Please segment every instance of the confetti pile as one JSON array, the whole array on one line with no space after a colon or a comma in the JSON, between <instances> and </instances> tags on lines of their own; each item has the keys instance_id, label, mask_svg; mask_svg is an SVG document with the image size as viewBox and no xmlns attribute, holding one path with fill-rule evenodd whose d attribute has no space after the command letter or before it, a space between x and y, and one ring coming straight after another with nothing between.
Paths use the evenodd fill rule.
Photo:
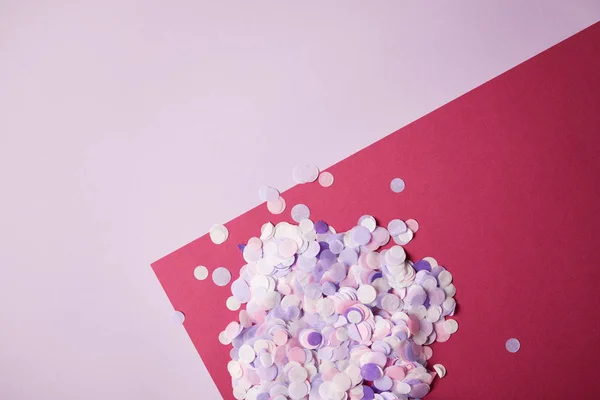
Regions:
<instances>
[{"instance_id":1,"label":"confetti pile","mask_svg":"<svg viewBox=\"0 0 600 400\"><path fill-rule=\"evenodd\" d=\"M429 345L436 341L445 342L458 328L458 322L445 318L453 315L456 307L455 292L451 274L431 257L412 263L401 246L409 242L419 227L416 221L392 220L385 229L371 216L362 216L355 227L344 233L338 233L324 221L311 222L308 207L300 205L292 209L292 217L299 225L282 222L276 225L267 223L262 226L260 237L252 237L245 246L240 246L246 263L231 286L232 296L226 301L229 310L238 310L244 303L247 307L239 312L239 321L231 322L218 337L223 345L233 345L228 370L232 377L233 391L235 399L262 400L346 400L385 400L422 398L426 395L435 376L443 377L447 371L440 363L428 370L427 361L433 354ZM298 178L307 181L316 178L314 169L304 168L297 171ZM266 191L261 194L267 201L279 204L279 193ZM389 242L391 237L396 244L389 249L377 251ZM223 230L217 229L218 240L223 238ZM220 284L230 279L219 274ZM404 187L403 182L394 188L400 192Z\"/></svg>"}]
</instances>

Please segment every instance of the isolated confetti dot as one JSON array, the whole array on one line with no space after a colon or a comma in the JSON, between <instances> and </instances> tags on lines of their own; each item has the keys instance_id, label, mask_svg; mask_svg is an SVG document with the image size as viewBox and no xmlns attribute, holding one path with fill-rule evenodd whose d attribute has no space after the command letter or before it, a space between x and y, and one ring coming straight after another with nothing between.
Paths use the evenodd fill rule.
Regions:
<instances>
[{"instance_id":1,"label":"isolated confetti dot","mask_svg":"<svg viewBox=\"0 0 600 400\"><path fill-rule=\"evenodd\" d=\"M197 266L194 270L194 277L198 280L204 280L208 277L209 273L207 268L204 266Z\"/></svg>"},{"instance_id":2,"label":"isolated confetti dot","mask_svg":"<svg viewBox=\"0 0 600 400\"><path fill-rule=\"evenodd\" d=\"M400 178L395 178L391 180L390 186L391 190L395 193L399 193L403 191L405 188L405 182Z\"/></svg>"},{"instance_id":3,"label":"isolated confetti dot","mask_svg":"<svg viewBox=\"0 0 600 400\"><path fill-rule=\"evenodd\" d=\"M183 324L183 323L185 320L185 316L182 312L178 311L174 311L171 316L171 319L174 324L178 325Z\"/></svg>"},{"instance_id":4,"label":"isolated confetti dot","mask_svg":"<svg viewBox=\"0 0 600 400\"><path fill-rule=\"evenodd\" d=\"M506 342L505 346L507 351L511 353L515 353L519 351L520 350L521 344L519 340L515 338L511 338L506 341Z\"/></svg>"}]
</instances>

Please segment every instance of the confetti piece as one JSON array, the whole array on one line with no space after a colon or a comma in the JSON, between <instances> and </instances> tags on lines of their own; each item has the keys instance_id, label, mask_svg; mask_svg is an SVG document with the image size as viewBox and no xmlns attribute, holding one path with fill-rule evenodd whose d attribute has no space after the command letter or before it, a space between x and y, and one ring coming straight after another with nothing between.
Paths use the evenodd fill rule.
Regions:
<instances>
[{"instance_id":1,"label":"confetti piece","mask_svg":"<svg viewBox=\"0 0 600 400\"><path fill-rule=\"evenodd\" d=\"M319 170L316 166L310 165L301 165L294 168L293 177L296 183L302 184L306 183L313 182L318 179L319 174Z\"/></svg>"},{"instance_id":2,"label":"confetti piece","mask_svg":"<svg viewBox=\"0 0 600 400\"><path fill-rule=\"evenodd\" d=\"M231 311L235 311L239 310L241 306L241 302L234 296L232 296L227 299L226 304L227 308Z\"/></svg>"},{"instance_id":3,"label":"confetti piece","mask_svg":"<svg viewBox=\"0 0 600 400\"><path fill-rule=\"evenodd\" d=\"M282 196L277 199L278 200L272 201L268 201L267 204L267 209L273 214L280 214L284 211L286 207L286 203Z\"/></svg>"},{"instance_id":4,"label":"confetti piece","mask_svg":"<svg viewBox=\"0 0 600 400\"><path fill-rule=\"evenodd\" d=\"M419 228L419 224L416 220L412 219L408 219L405 224L413 233L415 233L417 232Z\"/></svg>"},{"instance_id":5,"label":"confetti piece","mask_svg":"<svg viewBox=\"0 0 600 400\"><path fill-rule=\"evenodd\" d=\"M293 207L291 211L291 215L293 220L299 223L303 220L308 219L310 216L310 211L309 209L306 205L302 204L298 204Z\"/></svg>"},{"instance_id":6,"label":"confetti piece","mask_svg":"<svg viewBox=\"0 0 600 400\"><path fill-rule=\"evenodd\" d=\"M395 178L391 180L390 186L391 190L395 193L399 193L405 190L405 182L400 178Z\"/></svg>"},{"instance_id":7,"label":"confetti piece","mask_svg":"<svg viewBox=\"0 0 600 400\"><path fill-rule=\"evenodd\" d=\"M521 345L519 340L515 338L512 338L508 339L505 345L507 351L511 353L517 353L520 349Z\"/></svg>"},{"instance_id":8,"label":"confetti piece","mask_svg":"<svg viewBox=\"0 0 600 400\"><path fill-rule=\"evenodd\" d=\"M259 198L263 201L270 201L272 202L277 200L280 196L280 192L276 189L269 186L263 186L259 189L258 194L259 192Z\"/></svg>"},{"instance_id":9,"label":"confetti piece","mask_svg":"<svg viewBox=\"0 0 600 400\"><path fill-rule=\"evenodd\" d=\"M225 286L230 282L231 278L231 274L229 270L223 267L219 267L213 271L212 276L213 282L218 286Z\"/></svg>"},{"instance_id":10,"label":"confetti piece","mask_svg":"<svg viewBox=\"0 0 600 400\"><path fill-rule=\"evenodd\" d=\"M220 244L224 243L227 239L229 235L228 229L225 226L218 224L212 226L210 230L209 235L214 244Z\"/></svg>"},{"instance_id":11,"label":"confetti piece","mask_svg":"<svg viewBox=\"0 0 600 400\"><path fill-rule=\"evenodd\" d=\"M197 266L194 270L194 277L198 280L204 280L208 277L209 273L207 268L204 266Z\"/></svg>"},{"instance_id":12,"label":"confetti piece","mask_svg":"<svg viewBox=\"0 0 600 400\"><path fill-rule=\"evenodd\" d=\"M182 312L178 311L174 311L171 316L171 319L174 324L179 325L183 324L183 323L185 320L185 316Z\"/></svg>"},{"instance_id":13,"label":"confetti piece","mask_svg":"<svg viewBox=\"0 0 600 400\"><path fill-rule=\"evenodd\" d=\"M329 172L322 172L319 176L318 180L319 184L323 187L329 187L333 185L334 181L334 176Z\"/></svg>"}]
</instances>

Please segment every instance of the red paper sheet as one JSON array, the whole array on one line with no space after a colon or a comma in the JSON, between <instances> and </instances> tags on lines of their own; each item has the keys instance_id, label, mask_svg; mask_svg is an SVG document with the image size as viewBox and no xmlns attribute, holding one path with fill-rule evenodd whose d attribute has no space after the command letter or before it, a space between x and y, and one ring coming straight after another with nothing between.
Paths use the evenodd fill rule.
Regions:
<instances>
[{"instance_id":1,"label":"red paper sheet","mask_svg":"<svg viewBox=\"0 0 600 400\"><path fill-rule=\"evenodd\" d=\"M324 219L339 231L351 228L362 214L372 214L384 225L393 218L416 218L421 228L406 249L412 259L431 255L452 272L457 290L459 331L447 342L433 344L434 360L447 366L448 376L436 382L428 399L600 399L599 359L600 353L600 111L600 24L595 25L329 168L336 180L331 188L322 188L316 183L296 186L282 194L289 207L282 216L271 216L264 204L226 223L231 235L225 245L213 245L207 234L153 264L153 268L175 308L186 314L184 325L224 398L232 399L231 380L226 369L230 347L219 344L217 336L238 314L227 310L224 302L230 294L229 287L216 287L211 280L197 281L192 274L197 265L206 265L210 271L221 265L231 269L235 278L244 261L236 245L258 235L262 223L290 220L289 211L294 204L305 203L310 207L313 220ZM407 190L399 194L391 193L389 182L395 176L404 178ZM504 349L506 339L516 336L522 344L520 352L511 355Z\"/></svg>"}]
</instances>

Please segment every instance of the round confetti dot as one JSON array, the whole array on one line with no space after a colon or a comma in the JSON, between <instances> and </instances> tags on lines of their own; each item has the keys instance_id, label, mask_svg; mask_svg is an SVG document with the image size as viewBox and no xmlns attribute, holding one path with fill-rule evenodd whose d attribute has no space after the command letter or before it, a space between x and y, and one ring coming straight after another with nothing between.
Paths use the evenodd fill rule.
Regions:
<instances>
[{"instance_id":1,"label":"round confetti dot","mask_svg":"<svg viewBox=\"0 0 600 400\"><path fill-rule=\"evenodd\" d=\"M408 394L411 390L411 386L408 384L404 382L399 382L396 387L396 391L400 394Z\"/></svg>"},{"instance_id":2,"label":"round confetti dot","mask_svg":"<svg viewBox=\"0 0 600 400\"><path fill-rule=\"evenodd\" d=\"M358 290L357 292L358 298L362 303L367 304L371 303L376 299L377 293L374 287L369 285L361 285Z\"/></svg>"},{"instance_id":3,"label":"round confetti dot","mask_svg":"<svg viewBox=\"0 0 600 400\"><path fill-rule=\"evenodd\" d=\"M334 181L334 176L329 172L323 172L319 175L318 180L319 184L323 187L329 187L333 185Z\"/></svg>"},{"instance_id":4,"label":"round confetti dot","mask_svg":"<svg viewBox=\"0 0 600 400\"><path fill-rule=\"evenodd\" d=\"M302 399L308 394L308 390L307 385L303 382L293 382L289 384L288 391L291 400L298 400Z\"/></svg>"},{"instance_id":5,"label":"round confetti dot","mask_svg":"<svg viewBox=\"0 0 600 400\"><path fill-rule=\"evenodd\" d=\"M227 345L231 344L231 339L227 336L226 332L221 332L218 337L219 342L224 345Z\"/></svg>"},{"instance_id":6,"label":"round confetti dot","mask_svg":"<svg viewBox=\"0 0 600 400\"><path fill-rule=\"evenodd\" d=\"M239 348L238 356L240 360L241 361L246 364L250 364L256 358L256 354L252 346L248 345L244 345Z\"/></svg>"},{"instance_id":7,"label":"round confetti dot","mask_svg":"<svg viewBox=\"0 0 600 400\"><path fill-rule=\"evenodd\" d=\"M412 230L408 229L405 232L397 236L393 237L395 243L396 243L400 245L405 245L409 243L413 238L414 237L414 233Z\"/></svg>"},{"instance_id":8,"label":"round confetti dot","mask_svg":"<svg viewBox=\"0 0 600 400\"><path fill-rule=\"evenodd\" d=\"M447 333L452 334L454 334L458 329L458 323L456 320L450 319L448 320L446 320L444 324L444 329Z\"/></svg>"},{"instance_id":9,"label":"round confetti dot","mask_svg":"<svg viewBox=\"0 0 600 400\"><path fill-rule=\"evenodd\" d=\"M381 368L377 365L373 363L367 363L361 367L361 374L364 379L368 381L373 381L377 379L381 378L382 374Z\"/></svg>"},{"instance_id":10,"label":"round confetti dot","mask_svg":"<svg viewBox=\"0 0 600 400\"><path fill-rule=\"evenodd\" d=\"M174 324L178 325L183 324L183 323L185 320L185 316L182 312L178 311L174 311L171 316L171 319Z\"/></svg>"},{"instance_id":11,"label":"round confetti dot","mask_svg":"<svg viewBox=\"0 0 600 400\"><path fill-rule=\"evenodd\" d=\"M417 221L413 219L409 219L406 221L406 225L409 229L415 233L418 231L419 227L419 225Z\"/></svg>"},{"instance_id":12,"label":"round confetti dot","mask_svg":"<svg viewBox=\"0 0 600 400\"><path fill-rule=\"evenodd\" d=\"M280 192L276 189L272 187L268 186L262 186L259 190L259 198L263 201L276 201L280 196Z\"/></svg>"},{"instance_id":13,"label":"round confetti dot","mask_svg":"<svg viewBox=\"0 0 600 400\"><path fill-rule=\"evenodd\" d=\"M209 235L214 244L220 244L224 243L227 239L229 235L228 229L225 226L218 224L212 226L210 230Z\"/></svg>"},{"instance_id":14,"label":"round confetti dot","mask_svg":"<svg viewBox=\"0 0 600 400\"><path fill-rule=\"evenodd\" d=\"M514 338L509 338L506 342L505 346L507 351L511 353L515 353L519 351L521 346L520 342L518 339Z\"/></svg>"},{"instance_id":15,"label":"round confetti dot","mask_svg":"<svg viewBox=\"0 0 600 400\"><path fill-rule=\"evenodd\" d=\"M209 273L207 268L204 266L197 266L194 270L194 277L198 280L204 280L208 277Z\"/></svg>"},{"instance_id":16,"label":"round confetti dot","mask_svg":"<svg viewBox=\"0 0 600 400\"><path fill-rule=\"evenodd\" d=\"M390 377L386 376L382 376L382 377L378 379L373 382L374 387L381 391L388 391L393 388L394 383L392 379Z\"/></svg>"},{"instance_id":17,"label":"round confetti dot","mask_svg":"<svg viewBox=\"0 0 600 400\"><path fill-rule=\"evenodd\" d=\"M399 193L403 191L405 188L405 182L400 178L395 178L391 180L390 186L391 190L395 193Z\"/></svg>"},{"instance_id":18,"label":"round confetti dot","mask_svg":"<svg viewBox=\"0 0 600 400\"><path fill-rule=\"evenodd\" d=\"M351 238L354 243L358 245L365 245L370 242L371 238L371 233L367 227L361 226L357 226L351 230Z\"/></svg>"},{"instance_id":19,"label":"round confetti dot","mask_svg":"<svg viewBox=\"0 0 600 400\"><path fill-rule=\"evenodd\" d=\"M306 205L302 204L298 204L293 207L292 208L291 212L291 216L293 220L299 223L304 220L308 219L310 216L310 211L308 207Z\"/></svg>"},{"instance_id":20,"label":"round confetti dot","mask_svg":"<svg viewBox=\"0 0 600 400\"><path fill-rule=\"evenodd\" d=\"M387 228L391 236L398 236L406 232L407 228L407 226L405 222L399 219L395 219L391 221L390 221Z\"/></svg>"},{"instance_id":21,"label":"round confetti dot","mask_svg":"<svg viewBox=\"0 0 600 400\"><path fill-rule=\"evenodd\" d=\"M290 381L295 382L302 382L307 379L308 374L305 368L299 365L291 368L288 374Z\"/></svg>"},{"instance_id":22,"label":"round confetti dot","mask_svg":"<svg viewBox=\"0 0 600 400\"><path fill-rule=\"evenodd\" d=\"M213 282L218 286L225 286L230 282L231 278L231 274L229 270L223 267L219 267L213 271L212 276Z\"/></svg>"},{"instance_id":23,"label":"round confetti dot","mask_svg":"<svg viewBox=\"0 0 600 400\"><path fill-rule=\"evenodd\" d=\"M393 312L399 308L400 306L400 299L395 294L389 293L385 295L384 295L382 299L381 300L382 308L387 311L389 312Z\"/></svg>"},{"instance_id":24,"label":"round confetti dot","mask_svg":"<svg viewBox=\"0 0 600 400\"><path fill-rule=\"evenodd\" d=\"M227 308L232 311L236 311L240 309L241 305L240 301L236 298L236 297L232 296L227 299L226 304Z\"/></svg>"},{"instance_id":25,"label":"round confetti dot","mask_svg":"<svg viewBox=\"0 0 600 400\"><path fill-rule=\"evenodd\" d=\"M262 240L266 240L272 238L274 233L274 226L272 223L268 222L264 224L263 224L261 228L261 232L260 239Z\"/></svg>"},{"instance_id":26,"label":"round confetti dot","mask_svg":"<svg viewBox=\"0 0 600 400\"><path fill-rule=\"evenodd\" d=\"M273 214L280 214L284 211L286 207L286 203L282 196L277 199L278 200L272 201L267 201L267 209Z\"/></svg>"},{"instance_id":27,"label":"round confetti dot","mask_svg":"<svg viewBox=\"0 0 600 400\"><path fill-rule=\"evenodd\" d=\"M244 389L240 387L233 389L233 395L236 400L242 400L246 399L247 393L248 392Z\"/></svg>"},{"instance_id":28,"label":"round confetti dot","mask_svg":"<svg viewBox=\"0 0 600 400\"><path fill-rule=\"evenodd\" d=\"M314 224L311 220L307 219L303 219L305 220L300 221L299 226L301 230L301 232L305 234L309 233L314 230Z\"/></svg>"},{"instance_id":29,"label":"round confetti dot","mask_svg":"<svg viewBox=\"0 0 600 400\"><path fill-rule=\"evenodd\" d=\"M368 229L371 233L376 229L377 225L375 218L369 215L363 215L359 220L359 225Z\"/></svg>"},{"instance_id":30,"label":"round confetti dot","mask_svg":"<svg viewBox=\"0 0 600 400\"><path fill-rule=\"evenodd\" d=\"M241 364L237 361L231 360L228 364L227 368L232 378L237 379L241 378L243 374L243 370Z\"/></svg>"},{"instance_id":31,"label":"round confetti dot","mask_svg":"<svg viewBox=\"0 0 600 400\"><path fill-rule=\"evenodd\" d=\"M444 270L439 273L437 280L438 278L439 286L443 288L449 286L451 283L453 278L451 273L448 271Z\"/></svg>"},{"instance_id":32,"label":"round confetti dot","mask_svg":"<svg viewBox=\"0 0 600 400\"><path fill-rule=\"evenodd\" d=\"M294 168L293 175L295 181L300 184L306 183L313 182L318 178L319 174L319 170L316 166L310 165L301 165Z\"/></svg>"},{"instance_id":33,"label":"round confetti dot","mask_svg":"<svg viewBox=\"0 0 600 400\"><path fill-rule=\"evenodd\" d=\"M345 392L351 388L352 384L352 382L349 376L344 373L339 373L335 375L333 379L333 383L337 390L344 392Z\"/></svg>"}]
</instances>

